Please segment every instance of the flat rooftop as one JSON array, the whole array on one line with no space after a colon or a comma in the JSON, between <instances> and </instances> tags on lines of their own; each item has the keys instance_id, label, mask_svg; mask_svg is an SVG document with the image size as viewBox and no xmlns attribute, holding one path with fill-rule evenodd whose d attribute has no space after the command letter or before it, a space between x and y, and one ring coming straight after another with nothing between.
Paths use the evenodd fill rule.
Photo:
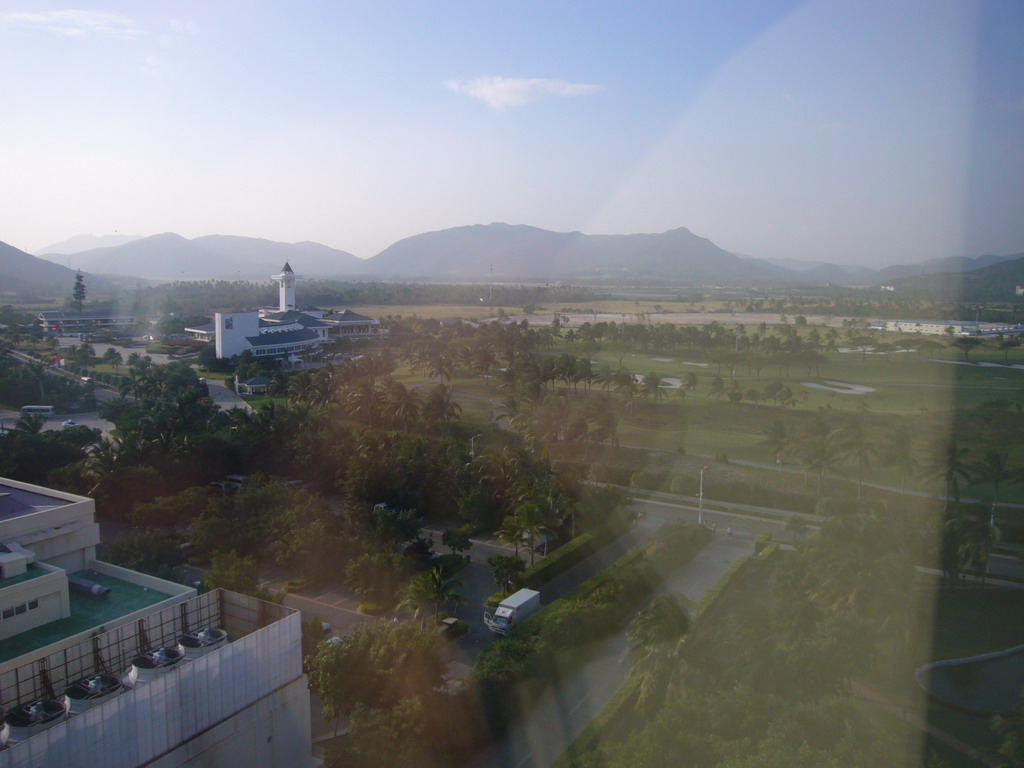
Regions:
<instances>
[{"instance_id":1,"label":"flat rooftop","mask_svg":"<svg viewBox=\"0 0 1024 768\"><path fill-rule=\"evenodd\" d=\"M116 619L168 599L171 595L90 570L83 570L73 574L110 588L112 593L102 598L93 598L69 591L71 614L68 618L53 621L0 642L0 663L7 661L79 633L99 627Z\"/></svg>"},{"instance_id":2,"label":"flat rooftop","mask_svg":"<svg viewBox=\"0 0 1024 768\"><path fill-rule=\"evenodd\" d=\"M19 575L0 579L0 590L4 589L11 586L22 583L49 573L33 564L29 564L25 572Z\"/></svg>"},{"instance_id":3,"label":"flat rooftop","mask_svg":"<svg viewBox=\"0 0 1024 768\"><path fill-rule=\"evenodd\" d=\"M11 519L43 510L67 505L71 503L68 499L53 495L49 495L14 487L0 482L0 520Z\"/></svg>"}]
</instances>

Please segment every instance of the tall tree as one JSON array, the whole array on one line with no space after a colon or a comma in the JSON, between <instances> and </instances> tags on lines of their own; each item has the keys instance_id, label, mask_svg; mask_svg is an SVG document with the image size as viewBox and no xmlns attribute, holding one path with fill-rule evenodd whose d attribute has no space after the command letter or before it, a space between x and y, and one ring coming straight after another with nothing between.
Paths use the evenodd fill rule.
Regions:
<instances>
[{"instance_id":1,"label":"tall tree","mask_svg":"<svg viewBox=\"0 0 1024 768\"><path fill-rule=\"evenodd\" d=\"M760 444L769 448L773 455L780 471L782 470L783 455L788 451L793 440L793 436L790 431L787 422L781 418L775 418L761 429L764 437Z\"/></svg>"},{"instance_id":2,"label":"tall tree","mask_svg":"<svg viewBox=\"0 0 1024 768\"><path fill-rule=\"evenodd\" d=\"M82 312L83 303L86 297L86 287L84 281L84 277L80 270L76 274L72 294L72 300L76 310Z\"/></svg>"},{"instance_id":3,"label":"tall tree","mask_svg":"<svg viewBox=\"0 0 1024 768\"><path fill-rule=\"evenodd\" d=\"M440 638L435 631L416 623L375 622L361 624L355 627L350 638L341 644L321 643L313 657L308 660L310 689L323 700L325 714L332 718L351 713L359 704L369 707L391 707L411 697L428 695L442 684L447 663Z\"/></svg>"}]
</instances>

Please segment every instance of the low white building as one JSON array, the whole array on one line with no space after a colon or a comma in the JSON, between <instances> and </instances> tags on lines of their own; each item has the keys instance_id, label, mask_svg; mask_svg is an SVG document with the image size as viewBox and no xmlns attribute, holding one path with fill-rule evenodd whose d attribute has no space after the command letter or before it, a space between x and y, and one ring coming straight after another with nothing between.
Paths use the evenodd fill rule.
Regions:
<instances>
[{"instance_id":1,"label":"low white building","mask_svg":"<svg viewBox=\"0 0 1024 768\"><path fill-rule=\"evenodd\" d=\"M1024 328L1006 323L989 323L977 321L919 320L884 320L884 330L902 333L919 333L923 335L947 335L951 333L955 336L978 335L994 335L1002 333L1019 333L1024 332Z\"/></svg>"}]
</instances>

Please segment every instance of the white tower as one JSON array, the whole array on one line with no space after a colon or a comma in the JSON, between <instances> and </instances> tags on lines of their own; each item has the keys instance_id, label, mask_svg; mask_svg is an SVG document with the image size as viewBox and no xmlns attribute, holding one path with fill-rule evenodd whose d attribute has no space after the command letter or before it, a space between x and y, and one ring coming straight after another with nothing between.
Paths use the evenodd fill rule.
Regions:
<instances>
[{"instance_id":1,"label":"white tower","mask_svg":"<svg viewBox=\"0 0 1024 768\"><path fill-rule=\"evenodd\" d=\"M280 274L272 275L271 279L279 283L279 311L284 312L296 309L295 298L295 285L298 280L305 279L301 276L295 274L287 261Z\"/></svg>"}]
</instances>

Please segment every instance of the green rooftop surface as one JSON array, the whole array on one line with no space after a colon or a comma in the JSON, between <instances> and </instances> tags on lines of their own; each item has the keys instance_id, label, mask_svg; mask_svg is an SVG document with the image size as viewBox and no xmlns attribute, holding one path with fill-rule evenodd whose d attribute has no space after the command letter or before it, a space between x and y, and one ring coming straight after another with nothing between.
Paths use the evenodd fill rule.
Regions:
<instances>
[{"instance_id":1,"label":"green rooftop surface","mask_svg":"<svg viewBox=\"0 0 1024 768\"><path fill-rule=\"evenodd\" d=\"M47 571L34 565L29 565L24 573L16 576L0 579L0 590L47 574Z\"/></svg>"},{"instance_id":2,"label":"green rooftop surface","mask_svg":"<svg viewBox=\"0 0 1024 768\"><path fill-rule=\"evenodd\" d=\"M92 598L70 591L71 616L51 622L0 642L0 663L4 662L81 632L96 628L113 620L167 599L170 595L89 570L85 570L72 574L111 588L111 593L105 598Z\"/></svg>"}]
</instances>

